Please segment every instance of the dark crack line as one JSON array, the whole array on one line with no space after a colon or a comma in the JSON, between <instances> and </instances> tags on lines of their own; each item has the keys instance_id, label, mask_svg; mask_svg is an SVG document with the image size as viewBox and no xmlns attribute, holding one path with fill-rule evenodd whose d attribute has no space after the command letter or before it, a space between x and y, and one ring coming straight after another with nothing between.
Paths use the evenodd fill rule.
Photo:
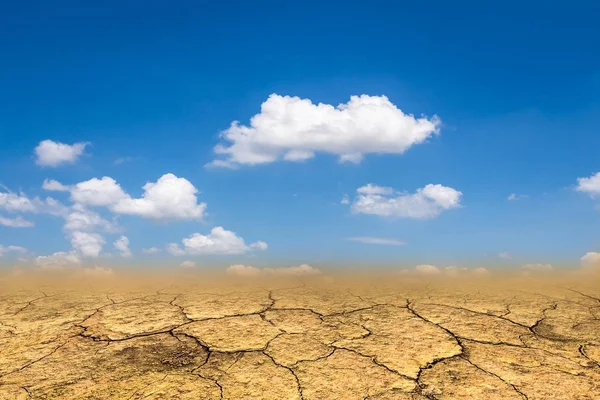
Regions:
<instances>
[{"instance_id":1,"label":"dark crack line","mask_svg":"<svg viewBox=\"0 0 600 400\"><path fill-rule=\"evenodd\" d=\"M595 297L582 292L571 288L561 287L561 288L578 294L582 296L596 301L596 302L600 303L600 298Z\"/></svg>"},{"instance_id":2,"label":"dark crack line","mask_svg":"<svg viewBox=\"0 0 600 400\"><path fill-rule=\"evenodd\" d=\"M294 370L290 367L279 363L270 355L264 351L262 353L267 357L277 366L281 368L283 368L287 370L291 373L295 380L297 385L297 389L301 400L304 400L303 390L299 379Z\"/></svg>"},{"instance_id":3,"label":"dark crack line","mask_svg":"<svg viewBox=\"0 0 600 400\"><path fill-rule=\"evenodd\" d=\"M520 395L523 399L528 400L528 399L527 395L522 392L517 386L507 381L500 376L492 372L486 370L476 364L464 356L461 356L462 360L463 359L476 368L484 373L495 377L504 383L509 386L519 395Z\"/></svg>"}]
</instances>

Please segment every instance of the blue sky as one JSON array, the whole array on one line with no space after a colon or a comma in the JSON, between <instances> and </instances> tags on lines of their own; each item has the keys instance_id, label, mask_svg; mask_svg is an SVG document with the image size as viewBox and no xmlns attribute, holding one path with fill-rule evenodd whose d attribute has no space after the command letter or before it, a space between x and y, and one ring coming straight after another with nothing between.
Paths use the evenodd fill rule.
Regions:
<instances>
[{"instance_id":1,"label":"blue sky","mask_svg":"<svg viewBox=\"0 0 600 400\"><path fill-rule=\"evenodd\" d=\"M0 226L3 260L31 260L61 252L84 263L135 261L174 263L189 260L204 265L236 263L258 265L502 265L536 263L577 266L585 253L600 252L600 213L595 195L600 194L600 129L600 58L598 54L600 6L594 2L504 2L499 6L471 2L402 4L397 2L251 2L228 3L108 1L98 5L66 1L5 3L0 13L0 179L6 199L0 214L10 226L21 217L29 227ZM296 97L313 103L304 109L289 109L286 118L269 115L264 125L254 130L254 145L279 159L254 165L234 162L234 168L206 167L216 159L229 159L213 150L219 144L230 146L232 142L218 136L235 121L247 127L271 94ZM184 180L199 191L195 204L178 205L175 192L167 187L161 205L139 202L146 182L156 182L167 173ZM109 202L100 206L74 201L73 184L109 176L121 187L126 203ZM44 140L70 145L89 142L81 153L54 165L42 165L33 150ZM185 247L181 240L195 233L206 237L215 226L234 233L246 243L232 254L213 242ZM321 115L310 111L319 102L335 107L361 94L381 102L340 123L339 110ZM52 216L47 204L34 204L35 212L6 207L9 192L30 200L51 196L66 207ZM437 197L396 199L431 184L437 184L461 193L440 209ZM413 120L411 114L431 124L422 142L396 147L415 131L393 122ZM392 193L366 199L384 208L360 207L357 189L369 184L393 189ZM78 211L110 221L112 228L101 222L76 229L66 227L68 215ZM302 161L282 161L285 151L317 149ZM132 257L120 257L112 242L127 236ZM364 155L360 161L339 162L341 148ZM53 179L67 187L64 192L43 190L44 179ZM365 243L347 238L371 238L402 241L403 245ZM202 215L183 215L188 205L192 211L201 203L207 203ZM424 207L436 210L426 218L410 217ZM389 110L381 95L398 109L379 115L377 106ZM182 215L160 215L171 203ZM85 247L86 240L102 240L101 249ZM306 137L323 133L319 146ZM153 247L161 251L145 255L141 249ZM169 243L178 243L180 252L168 250ZM278 96L282 108L293 100ZM313 124L309 134L298 127ZM16 245L28 251L7 250ZM350 204L340 204L346 194Z\"/></svg>"}]
</instances>

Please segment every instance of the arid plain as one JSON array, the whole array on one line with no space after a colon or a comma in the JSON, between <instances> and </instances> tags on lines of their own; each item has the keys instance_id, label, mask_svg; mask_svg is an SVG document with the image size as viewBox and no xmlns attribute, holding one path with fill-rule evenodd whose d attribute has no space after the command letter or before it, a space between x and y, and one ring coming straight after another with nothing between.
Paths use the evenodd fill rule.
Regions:
<instances>
[{"instance_id":1,"label":"arid plain","mask_svg":"<svg viewBox=\"0 0 600 400\"><path fill-rule=\"evenodd\" d=\"M29 275L0 277L0 399L462 399L600 399L600 282L597 276L557 274L538 276L503 275L473 278L429 278L391 274L338 275L273 279L208 276L200 274L156 274L152 277L118 273L106 278Z\"/></svg>"}]
</instances>

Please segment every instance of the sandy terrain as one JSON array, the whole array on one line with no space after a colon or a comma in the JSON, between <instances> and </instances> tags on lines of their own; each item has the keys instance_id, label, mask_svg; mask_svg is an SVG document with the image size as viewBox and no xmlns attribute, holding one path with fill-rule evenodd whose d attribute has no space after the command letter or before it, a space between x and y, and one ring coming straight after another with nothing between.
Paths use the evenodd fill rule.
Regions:
<instances>
[{"instance_id":1,"label":"sandy terrain","mask_svg":"<svg viewBox=\"0 0 600 400\"><path fill-rule=\"evenodd\" d=\"M274 281L265 280L164 277L135 283L135 277L120 278L116 276L107 279L55 280L6 277L0 280L0 399L372 399L600 399L600 286L597 280L569 280L562 277L453 280L428 280L398 276L352 279L314 277Z\"/></svg>"}]
</instances>

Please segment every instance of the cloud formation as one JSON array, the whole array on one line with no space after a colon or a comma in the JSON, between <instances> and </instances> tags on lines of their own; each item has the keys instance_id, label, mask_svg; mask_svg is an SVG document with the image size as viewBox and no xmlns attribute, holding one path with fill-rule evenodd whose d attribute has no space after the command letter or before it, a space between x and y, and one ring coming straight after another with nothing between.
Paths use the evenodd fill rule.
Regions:
<instances>
[{"instance_id":1,"label":"cloud formation","mask_svg":"<svg viewBox=\"0 0 600 400\"><path fill-rule=\"evenodd\" d=\"M213 228L208 235L203 235L199 233L195 233L182 240L183 248L179 245L175 243L171 243L167 245L167 250L172 254L177 256L186 255L212 254L217 255L227 255L242 254L250 251L254 249L263 250L267 249L267 244L261 241L246 245L245 241L234 232L226 230L222 226L218 226Z\"/></svg>"},{"instance_id":2,"label":"cloud formation","mask_svg":"<svg viewBox=\"0 0 600 400\"><path fill-rule=\"evenodd\" d=\"M0 257L3 256L8 253L13 252L19 253L23 253L27 252L27 249L23 247L19 246L10 245L8 246L4 246L0 244Z\"/></svg>"},{"instance_id":3,"label":"cloud formation","mask_svg":"<svg viewBox=\"0 0 600 400\"><path fill-rule=\"evenodd\" d=\"M86 142L80 142L70 145L50 140L42 140L34 150L34 153L36 157L36 164L43 167L55 167L62 164L74 164L84 152L85 148L90 143Z\"/></svg>"},{"instance_id":4,"label":"cloud formation","mask_svg":"<svg viewBox=\"0 0 600 400\"><path fill-rule=\"evenodd\" d=\"M441 123L437 115L429 119L425 117L417 118L400 110L385 96L353 95L347 103L336 106L321 103L315 104L309 99L271 94L261 106L261 112L252 117L249 126L242 125L236 120L220 136L225 141L214 148L215 153L225 157L208 164L219 167L236 167L240 165L253 165L270 163L282 160L293 162L299 162L315 157L316 153L328 153L338 156L339 162L359 163L365 154L402 154L413 145L422 143L432 136L438 134Z\"/></svg>"},{"instance_id":5,"label":"cloud formation","mask_svg":"<svg viewBox=\"0 0 600 400\"><path fill-rule=\"evenodd\" d=\"M161 251L159 248L155 247L152 247L148 248L144 248L141 250L143 254L155 254Z\"/></svg>"},{"instance_id":6,"label":"cloud formation","mask_svg":"<svg viewBox=\"0 0 600 400\"><path fill-rule=\"evenodd\" d=\"M600 195L600 172L598 172L587 178L586 177L578 178L577 181L578 183L575 190L586 193L593 197L599 195Z\"/></svg>"},{"instance_id":7,"label":"cloud formation","mask_svg":"<svg viewBox=\"0 0 600 400\"><path fill-rule=\"evenodd\" d=\"M598 252L588 252L580 259L581 265L581 266L585 268L596 267L600 267L600 253Z\"/></svg>"},{"instance_id":8,"label":"cloud formation","mask_svg":"<svg viewBox=\"0 0 600 400\"><path fill-rule=\"evenodd\" d=\"M196 267L196 263L192 261L188 260L187 261L183 261L180 265L180 267L185 268L192 268Z\"/></svg>"},{"instance_id":9,"label":"cloud formation","mask_svg":"<svg viewBox=\"0 0 600 400\"><path fill-rule=\"evenodd\" d=\"M129 240L126 236L122 235L116 240L113 244L116 249L120 251L120 255L125 258L128 258L132 256L132 254L129 248Z\"/></svg>"},{"instance_id":10,"label":"cloud formation","mask_svg":"<svg viewBox=\"0 0 600 400\"><path fill-rule=\"evenodd\" d=\"M0 216L0 225L8 227L23 228L32 227L35 225L32 221L26 220L20 216L19 216L12 218L5 217L1 215Z\"/></svg>"},{"instance_id":11,"label":"cloud formation","mask_svg":"<svg viewBox=\"0 0 600 400\"><path fill-rule=\"evenodd\" d=\"M382 216L383 217L393 217L419 219L428 219L437 217L444 211L460 207L462 193L455 189L438 184L429 184L412 194L401 192L397 192L392 188L368 184L357 189L357 196L351 206L352 213L357 213Z\"/></svg>"},{"instance_id":12,"label":"cloud formation","mask_svg":"<svg viewBox=\"0 0 600 400\"><path fill-rule=\"evenodd\" d=\"M253 277L265 275L288 276L294 276L317 275L321 274L320 270L307 264L303 264L298 266L271 268L265 268L261 269L251 266L247 266L240 264L232 265L226 269L226 273L232 276L249 277Z\"/></svg>"},{"instance_id":13,"label":"cloud formation","mask_svg":"<svg viewBox=\"0 0 600 400\"><path fill-rule=\"evenodd\" d=\"M133 198L123 190L119 184L111 177L93 178L68 187L56 181L44 181L44 187L48 190L68 190L74 203L92 207L106 207L113 212L119 214L135 215L154 220L200 220L205 215L206 203L199 203L196 195L198 191L187 179L178 177L170 173L162 175L156 182L148 182L143 186L144 192L141 198Z\"/></svg>"},{"instance_id":14,"label":"cloud formation","mask_svg":"<svg viewBox=\"0 0 600 400\"><path fill-rule=\"evenodd\" d=\"M91 233L79 231L76 231L71 233L71 244L74 250L79 252L83 257L98 257L103 246L106 242L104 238L100 235L96 233Z\"/></svg>"},{"instance_id":15,"label":"cloud formation","mask_svg":"<svg viewBox=\"0 0 600 400\"><path fill-rule=\"evenodd\" d=\"M81 263L81 261L77 255L73 252L57 252L48 256L40 256L36 257L35 262L39 267L50 269L57 268L61 268L68 265L77 265Z\"/></svg>"}]
</instances>

